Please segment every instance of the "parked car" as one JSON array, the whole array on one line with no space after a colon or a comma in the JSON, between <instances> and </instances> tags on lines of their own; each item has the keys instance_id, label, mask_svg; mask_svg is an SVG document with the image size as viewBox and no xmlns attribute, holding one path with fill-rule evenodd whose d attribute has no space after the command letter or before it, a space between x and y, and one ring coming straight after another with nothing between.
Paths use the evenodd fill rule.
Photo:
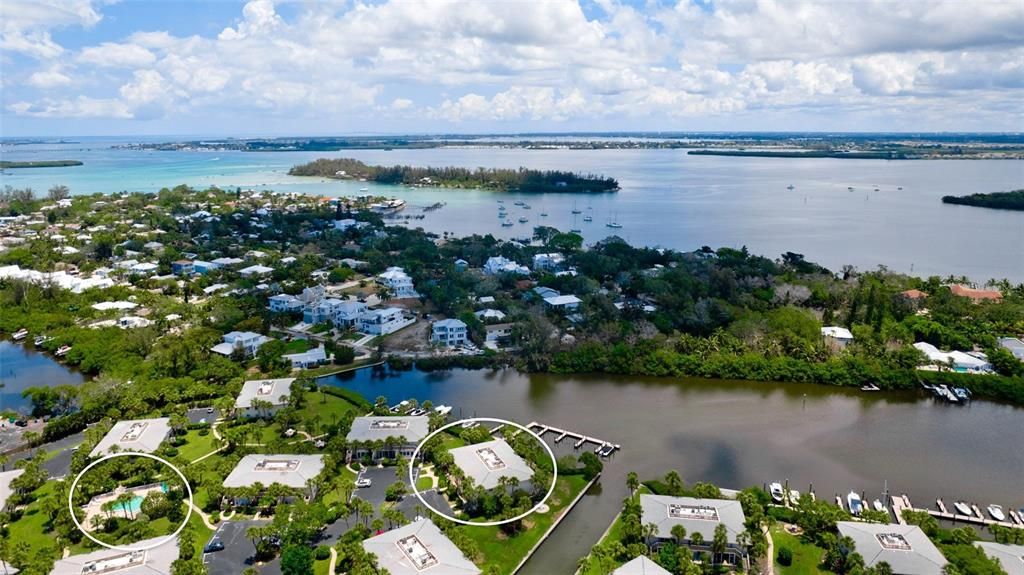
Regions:
<instances>
[{"instance_id":1,"label":"parked car","mask_svg":"<svg viewBox=\"0 0 1024 575\"><path fill-rule=\"evenodd\" d=\"M219 551L224 550L225 547L222 541L218 539L214 539L205 545L203 551L205 553L210 553Z\"/></svg>"},{"instance_id":2,"label":"parked car","mask_svg":"<svg viewBox=\"0 0 1024 575\"><path fill-rule=\"evenodd\" d=\"M372 484L372 480L368 478L363 478L361 477L356 480L355 484L357 488L361 488L370 487Z\"/></svg>"}]
</instances>

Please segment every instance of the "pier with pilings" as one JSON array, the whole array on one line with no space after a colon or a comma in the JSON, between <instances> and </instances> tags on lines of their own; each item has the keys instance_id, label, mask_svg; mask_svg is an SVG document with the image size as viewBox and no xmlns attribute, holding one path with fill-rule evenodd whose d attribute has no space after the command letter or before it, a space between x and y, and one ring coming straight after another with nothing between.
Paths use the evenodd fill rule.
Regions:
<instances>
[{"instance_id":1,"label":"pier with pilings","mask_svg":"<svg viewBox=\"0 0 1024 575\"><path fill-rule=\"evenodd\" d=\"M575 441L573 447L578 450L588 443L596 445L594 452L603 457L608 456L616 451L622 449L620 445L584 434L547 425L534 421L525 426L526 428L543 438L547 434L555 434L554 443L558 444L567 438Z\"/></svg>"}]
</instances>

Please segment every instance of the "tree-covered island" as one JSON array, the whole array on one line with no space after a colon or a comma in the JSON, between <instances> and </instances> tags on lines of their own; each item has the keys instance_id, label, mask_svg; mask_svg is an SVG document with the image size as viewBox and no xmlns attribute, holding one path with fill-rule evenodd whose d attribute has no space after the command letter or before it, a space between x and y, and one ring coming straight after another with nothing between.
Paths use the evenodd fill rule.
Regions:
<instances>
[{"instance_id":1,"label":"tree-covered island","mask_svg":"<svg viewBox=\"0 0 1024 575\"><path fill-rule=\"evenodd\" d=\"M61 167L82 166L83 162L76 160L41 160L39 161L0 161L0 169L44 168L55 167Z\"/></svg>"},{"instance_id":2,"label":"tree-covered island","mask_svg":"<svg viewBox=\"0 0 1024 575\"><path fill-rule=\"evenodd\" d=\"M943 203L1005 210L1024 211L1024 189L1012 191L989 193L978 193L962 196L957 196L947 195L942 198Z\"/></svg>"},{"instance_id":3,"label":"tree-covered island","mask_svg":"<svg viewBox=\"0 0 1024 575\"><path fill-rule=\"evenodd\" d=\"M289 170L289 174L295 176L312 176L342 179L358 179L382 184L481 189L506 192L537 193L557 192L562 193L593 193L616 192L619 188L618 182L613 178L559 171L540 171L523 168L515 169L480 168L473 170L456 167L371 166L355 159L345 158L332 159L322 158L309 163L295 166Z\"/></svg>"}]
</instances>

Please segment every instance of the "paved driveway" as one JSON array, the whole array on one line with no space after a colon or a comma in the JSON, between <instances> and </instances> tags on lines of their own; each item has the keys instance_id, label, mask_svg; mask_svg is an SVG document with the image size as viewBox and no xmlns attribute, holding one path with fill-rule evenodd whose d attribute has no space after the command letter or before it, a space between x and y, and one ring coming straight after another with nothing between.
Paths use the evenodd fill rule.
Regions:
<instances>
[{"instance_id":1,"label":"paved driveway","mask_svg":"<svg viewBox=\"0 0 1024 575\"><path fill-rule=\"evenodd\" d=\"M203 554L203 560L209 575L238 575L248 568L254 566L253 559L255 549L251 541L246 534L249 527L257 525L267 525L267 521L244 520L246 521L223 521L209 541L219 540L224 543L225 549L215 552ZM280 560L277 558L257 568L261 575L281 575Z\"/></svg>"},{"instance_id":2,"label":"paved driveway","mask_svg":"<svg viewBox=\"0 0 1024 575\"><path fill-rule=\"evenodd\" d=\"M204 407L202 408L198 408L190 409L186 412L186 416L191 424L198 424L204 422L208 424L211 424L217 420L220 415L218 410L213 409L212 413L207 413L210 408Z\"/></svg>"},{"instance_id":3,"label":"paved driveway","mask_svg":"<svg viewBox=\"0 0 1024 575\"><path fill-rule=\"evenodd\" d=\"M59 478L64 477L70 472L71 459L73 452L84 439L84 433L80 432L53 442L42 445L34 449L19 452L11 455L7 468L13 468L14 463L21 460L30 458L39 450L47 452L57 452L57 454L46 460L43 465L51 478Z\"/></svg>"},{"instance_id":4,"label":"paved driveway","mask_svg":"<svg viewBox=\"0 0 1024 575\"><path fill-rule=\"evenodd\" d=\"M374 505L375 508L385 501L385 494L388 487L400 479L405 484L408 493L412 494L412 487L409 480L407 469L403 467L400 473L400 478L396 474L396 467L390 467L378 468L374 467L365 469L360 473L359 478L368 478L372 482L371 486L362 488L355 490L355 496L367 501ZM418 477L418 469L416 473Z\"/></svg>"}]
</instances>

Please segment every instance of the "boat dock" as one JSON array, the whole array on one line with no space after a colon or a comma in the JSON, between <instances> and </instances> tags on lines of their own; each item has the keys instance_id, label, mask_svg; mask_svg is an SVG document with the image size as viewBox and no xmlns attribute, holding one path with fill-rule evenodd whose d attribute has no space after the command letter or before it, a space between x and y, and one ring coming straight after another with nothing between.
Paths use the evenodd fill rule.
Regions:
<instances>
[{"instance_id":1,"label":"boat dock","mask_svg":"<svg viewBox=\"0 0 1024 575\"><path fill-rule=\"evenodd\" d=\"M547 433L557 434L554 440L556 444L567 438L575 439L574 449L579 449L588 443L593 443L596 447L595 451L599 451L604 456L612 454L613 452L621 449L620 445L584 434L547 425L534 421L525 426L542 438Z\"/></svg>"},{"instance_id":2,"label":"boat dock","mask_svg":"<svg viewBox=\"0 0 1024 575\"><path fill-rule=\"evenodd\" d=\"M902 525L906 523L902 515L903 510L909 510L919 512L924 512L938 519L985 526L997 525L1005 527L1024 527L1024 521L1017 512L1010 510L1010 521L998 521L994 519L986 518L977 505L971 505L972 515L967 515L949 512L944 503L941 499L936 500L937 510L925 508L913 508L907 495L892 497L892 509L896 517L897 522Z\"/></svg>"}]
</instances>

